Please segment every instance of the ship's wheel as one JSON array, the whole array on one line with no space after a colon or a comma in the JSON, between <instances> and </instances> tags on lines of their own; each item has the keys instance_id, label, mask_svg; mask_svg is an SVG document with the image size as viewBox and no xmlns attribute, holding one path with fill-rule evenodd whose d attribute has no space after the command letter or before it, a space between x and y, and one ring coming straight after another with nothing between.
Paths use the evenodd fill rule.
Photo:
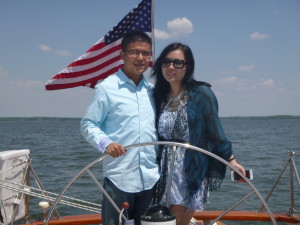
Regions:
<instances>
[{"instance_id":1,"label":"ship's wheel","mask_svg":"<svg viewBox=\"0 0 300 225\"><path fill-rule=\"evenodd\" d=\"M188 144L184 144L175 142L167 142L164 141L160 142L151 142L132 145L124 147L127 150L143 146L158 145L166 145L173 146L175 152L177 147L181 147L201 152L204 154L214 158L225 164L225 165L238 174L243 178L250 188L250 192L245 194L245 196L240 199L232 205L227 208L224 212L209 224L214 224L216 221L221 220L223 216L224 216L233 209L251 196L255 194L261 202L263 207L264 207L270 218L270 222L275 225L277 225L276 221L267 203L251 181L240 172L240 171L225 160L218 156L210 152L205 150ZM84 174L88 174L96 184L101 192L108 198L110 198L105 191L100 183L91 172L90 169L105 158L111 156L103 155L83 168L80 172L77 173L65 187L61 193L56 199L51 208L48 214L44 224L49 225L48 224L53 213L56 209L57 205L61 202L66 192L72 185L78 179ZM120 214L122 209L120 209L112 202L111 202ZM121 219L126 220L126 218L123 214Z\"/></svg>"}]
</instances>

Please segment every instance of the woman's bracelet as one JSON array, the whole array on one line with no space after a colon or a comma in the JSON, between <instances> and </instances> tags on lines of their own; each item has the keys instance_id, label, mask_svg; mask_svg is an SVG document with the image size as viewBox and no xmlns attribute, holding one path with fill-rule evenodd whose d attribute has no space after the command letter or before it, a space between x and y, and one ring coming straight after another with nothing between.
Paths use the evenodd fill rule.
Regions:
<instances>
[{"instance_id":1,"label":"woman's bracelet","mask_svg":"<svg viewBox=\"0 0 300 225\"><path fill-rule=\"evenodd\" d=\"M227 161L230 162L234 160L236 158L234 156Z\"/></svg>"}]
</instances>

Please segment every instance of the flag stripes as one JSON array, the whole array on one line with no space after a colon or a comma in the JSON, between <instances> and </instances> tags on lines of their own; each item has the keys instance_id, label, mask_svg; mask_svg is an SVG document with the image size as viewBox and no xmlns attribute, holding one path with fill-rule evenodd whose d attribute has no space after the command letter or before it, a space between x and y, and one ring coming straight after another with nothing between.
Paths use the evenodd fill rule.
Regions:
<instances>
[{"instance_id":1,"label":"flag stripes","mask_svg":"<svg viewBox=\"0 0 300 225\"><path fill-rule=\"evenodd\" d=\"M66 67L48 81L45 86L46 90L53 90L71 88L79 86L85 86L93 88L96 84L100 82L108 76L114 73L123 66L123 62L120 56L121 44L123 36L127 33L134 30L138 30L146 32L151 37L152 33L151 20L152 20L151 7L151 0L143 0L131 11L114 27L103 37L91 47L88 51Z\"/></svg>"}]
</instances>

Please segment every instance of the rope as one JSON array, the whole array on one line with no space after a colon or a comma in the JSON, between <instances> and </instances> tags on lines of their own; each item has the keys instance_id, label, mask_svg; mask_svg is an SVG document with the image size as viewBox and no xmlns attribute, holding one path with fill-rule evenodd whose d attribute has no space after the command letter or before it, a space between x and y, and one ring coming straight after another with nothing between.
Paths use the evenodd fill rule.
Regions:
<instances>
[{"instance_id":1,"label":"rope","mask_svg":"<svg viewBox=\"0 0 300 225\"><path fill-rule=\"evenodd\" d=\"M0 181L4 182L18 186L19 187L14 187L0 183L0 187L1 187L21 193L27 194L27 195L36 197L50 201L54 201L57 199L56 198L45 195L45 193L56 196L58 196L58 194L39 189L32 187L31 187L24 185L17 184L13 182L7 181L0 179ZM101 206L102 205L91 202L86 201L79 199L74 198L65 196L62 196L66 199L72 200L83 203L91 205L100 207L100 209L98 208L93 207L68 201L64 200L60 201L61 204L72 206L80 209L84 209L90 211L98 213L101 213ZM32 192L31 189L38 191L44 193L42 194L36 192Z\"/></svg>"},{"instance_id":2,"label":"rope","mask_svg":"<svg viewBox=\"0 0 300 225\"><path fill-rule=\"evenodd\" d=\"M25 161L21 162L21 163L9 168L3 169L5 170L0 171L0 174L6 172L6 171L14 169L14 168L22 166L22 165L27 163L27 161Z\"/></svg>"}]
</instances>

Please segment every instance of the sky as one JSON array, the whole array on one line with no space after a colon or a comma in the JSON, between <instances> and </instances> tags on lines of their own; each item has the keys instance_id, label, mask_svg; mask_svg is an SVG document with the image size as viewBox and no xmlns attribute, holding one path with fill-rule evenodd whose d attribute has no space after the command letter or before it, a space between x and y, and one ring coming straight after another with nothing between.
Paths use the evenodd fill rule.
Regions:
<instances>
[{"instance_id":1,"label":"sky","mask_svg":"<svg viewBox=\"0 0 300 225\"><path fill-rule=\"evenodd\" d=\"M181 42L190 46L196 60L195 79L210 83L219 103L219 113L220 117L240 116L300 115L300 0L294 0L167 0L155 0L154 24L155 30L155 55L158 56L164 47L173 42ZM82 117L93 95L93 88L79 87L63 90L45 91L45 83L57 73L83 54L124 17L141 0L51 0L0 0L0 117L27 117L38 116L61 117Z\"/></svg>"}]
</instances>

